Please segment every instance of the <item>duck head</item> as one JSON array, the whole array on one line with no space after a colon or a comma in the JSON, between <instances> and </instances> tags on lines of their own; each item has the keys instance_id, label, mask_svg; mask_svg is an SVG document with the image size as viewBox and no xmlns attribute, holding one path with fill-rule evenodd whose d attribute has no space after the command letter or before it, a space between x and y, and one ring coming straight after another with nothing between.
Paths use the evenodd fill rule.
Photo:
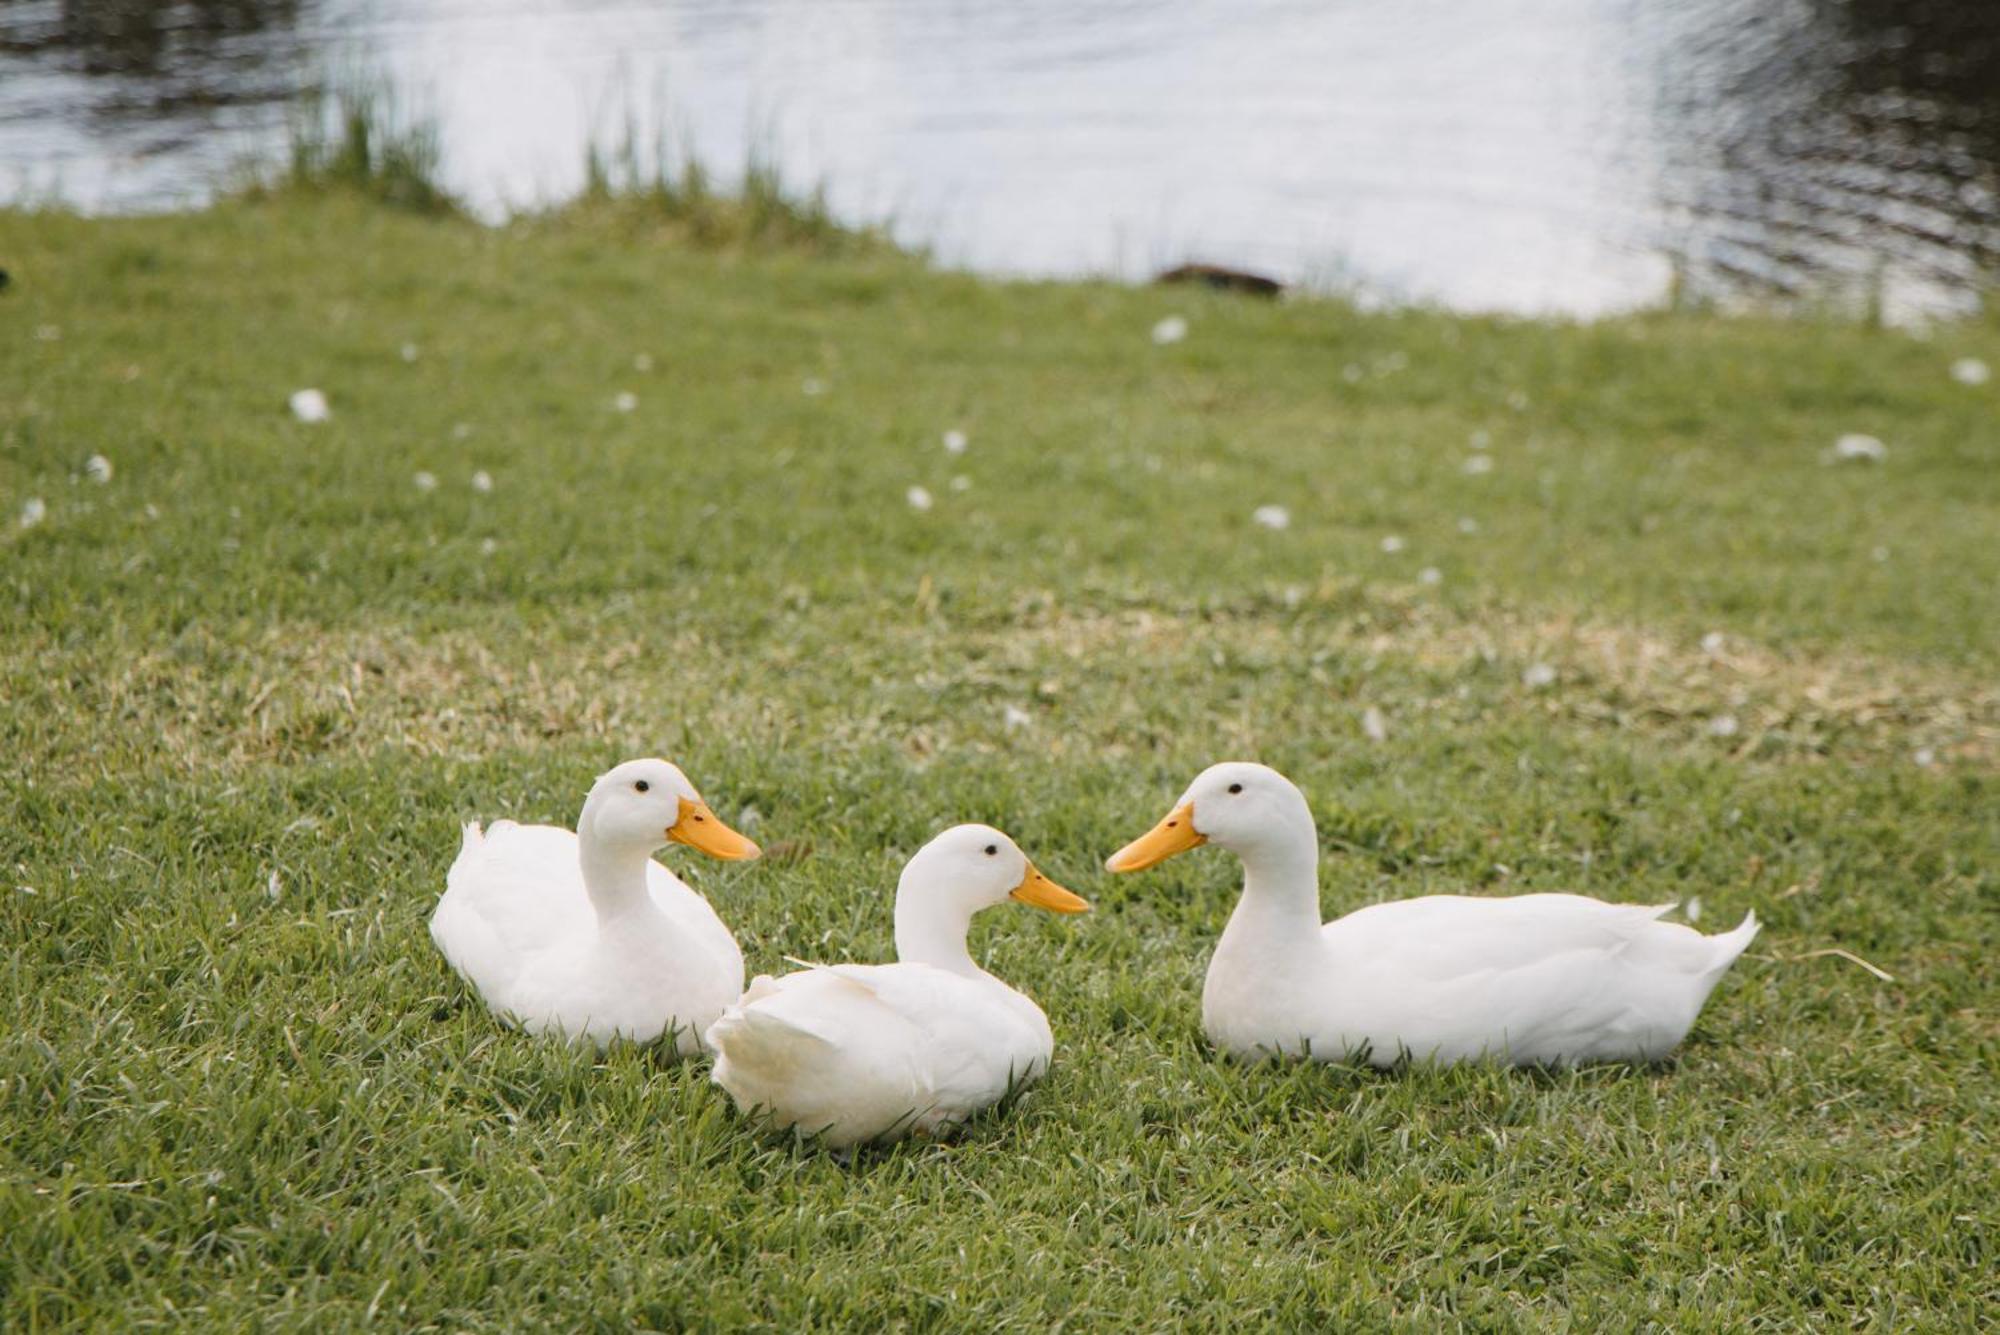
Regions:
<instances>
[{"instance_id":1,"label":"duck head","mask_svg":"<svg viewBox=\"0 0 2000 1335\"><path fill-rule=\"evenodd\" d=\"M1046 878L1006 834L989 826L969 824L949 828L924 845L907 863L899 880L895 910L895 936L898 958L905 962L929 964L967 974L980 973L967 953L967 935L972 917L979 911L1012 900L1064 914L1088 910L1088 902Z\"/></svg>"},{"instance_id":2,"label":"duck head","mask_svg":"<svg viewBox=\"0 0 2000 1335\"><path fill-rule=\"evenodd\" d=\"M1006 834L988 825L966 824L949 828L924 845L907 863L899 881L898 900L910 895L966 919L980 910L1013 900L1060 913L1086 912L1089 903L1045 877Z\"/></svg>"},{"instance_id":3,"label":"duck head","mask_svg":"<svg viewBox=\"0 0 2000 1335\"><path fill-rule=\"evenodd\" d=\"M1186 851L1211 842L1250 861L1296 848L1302 838L1308 848L1317 842L1310 809L1300 790L1276 770L1256 763L1228 762L1212 766L1198 775L1173 808L1152 830L1113 854L1104 865L1113 873L1141 871Z\"/></svg>"},{"instance_id":4,"label":"duck head","mask_svg":"<svg viewBox=\"0 0 2000 1335\"><path fill-rule=\"evenodd\" d=\"M578 833L608 847L641 850L648 855L669 843L683 844L725 861L753 860L762 853L758 845L721 821L678 767L659 758L628 761L602 774L592 787L579 820Z\"/></svg>"}]
</instances>

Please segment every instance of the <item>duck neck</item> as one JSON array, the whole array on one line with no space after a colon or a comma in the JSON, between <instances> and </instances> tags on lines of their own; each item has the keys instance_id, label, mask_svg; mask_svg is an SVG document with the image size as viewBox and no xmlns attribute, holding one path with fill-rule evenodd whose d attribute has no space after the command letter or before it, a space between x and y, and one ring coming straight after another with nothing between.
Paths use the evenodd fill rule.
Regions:
<instances>
[{"instance_id":1,"label":"duck neck","mask_svg":"<svg viewBox=\"0 0 2000 1335\"><path fill-rule=\"evenodd\" d=\"M1236 946L1256 949L1261 954L1283 954L1319 943L1321 926L1317 873L1317 839L1308 828L1237 851L1245 871L1244 889L1225 931L1225 940Z\"/></svg>"},{"instance_id":2,"label":"duck neck","mask_svg":"<svg viewBox=\"0 0 2000 1335\"><path fill-rule=\"evenodd\" d=\"M651 907L648 879L649 850L638 845L609 843L594 836L586 819L579 831L579 860L584 886L600 925L605 926Z\"/></svg>"},{"instance_id":3,"label":"duck neck","mask_svg":"<svg viewBox=\"0 0 2000 1335\"><path fill-rule=\"evenodd\" d=\"M899 886L895 911L895 945L899 961L929 965L967 976L984 976L984 972L971 959L967 943L972 911L932 888L915 888L906 880Z\"/></svg>"}]
</instances>

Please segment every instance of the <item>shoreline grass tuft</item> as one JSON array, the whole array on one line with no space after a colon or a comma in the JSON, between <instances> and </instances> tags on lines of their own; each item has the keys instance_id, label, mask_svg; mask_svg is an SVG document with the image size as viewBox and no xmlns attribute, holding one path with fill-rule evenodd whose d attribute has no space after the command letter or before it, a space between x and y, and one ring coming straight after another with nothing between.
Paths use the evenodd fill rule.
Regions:
<instances>
[{"instance_id":1,"label":"shoreline grass tuft","mask_svg":"<svg viewBox=\"0 0 2000 1335\"><path fill-rule=\"evenodd\" d=\"M896 251L887 222L857 226L840 221L833 214L824 182L802 190L785 179L774 154L753 144L733 189L719 188L716 173L686 144L675 153L671 132L663 125L646 135L628 118L621 135L608 146L593 142L585 151L584 185L577 196L544 212L540 217L557 225L609 226L626 232L661 234L701 249L790 248L831 255Z\"/></svg>"},{"instance_id":2,"label":"shoreline grass tuft","mask_svg":"<svg viewBox=\"0 0 2000 1335\"><path fill-rule=\"evenodd\" d=\"M285 155L280 165L251 164L244 170L244 181L235 193L247 199L343 193L421 215L461 215L462 207L442 183L441 137L436 121L405 108L387 83L350 76L335 80L298 100L291 112Z\"/></svg>"}]
</instances>

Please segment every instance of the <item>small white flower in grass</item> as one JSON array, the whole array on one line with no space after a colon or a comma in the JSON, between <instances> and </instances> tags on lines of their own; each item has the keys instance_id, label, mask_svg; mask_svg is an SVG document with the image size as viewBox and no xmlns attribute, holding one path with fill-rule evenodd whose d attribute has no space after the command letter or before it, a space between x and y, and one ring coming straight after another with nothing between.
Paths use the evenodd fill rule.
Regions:
<instances>
[{"instance_id":1,"label":"small white flower in grass","mask_svg":"<svg viewBox=\"0 0 2000 1335\"><path fill-rule=\"evenodd\" d=\"M463 422L459 422L454 424L451 432L453 439L462 441L469 438L473 431L471 424Z\"/></svg>"},{"instance_id":2,"label":"small white flower in grass","mask_svg":"<svg viewBox=\"0 0 2000 1335\"><path fill-rule=\"evenodd\" d=\"M1693 896L1688 899L1683 906L1683 913L1690 924L1699 923L1703 913L1703 905L1700 896Z\"/></svg>"},{"instance_id":3,"label":"small white flower in grass","mask_svg":"<svg viewBox=\"0 0 2000 1335\"><path fill-rule=\"evenodd\" d=\"M1457 519L1457 529L1459 533L1466 535L1476 534L1479 530L1479 524L1477 520L1468 516Z\"/></svg>"},{"instance_id":4,"label":"small white flower in grass","mask_svg":"<svg viewBox=\"0 0 2000 1335\"><path fill-rule=\"evenodd\" d=\"M1164 346L1177 343L1185 339L1189 330L1188 322L1183 316L1171 315L1160 320L1153 327L1151 333L1152 341L1157 345Z\"/></svg>"},{"instance_id":5,"label":"small white flower in grass","mask_svg":"<svg viewBox=\"0 0 2000 1335\"><path fill-rule=\"evenodd\" d=\"M1719 738L1729 738L1737 735L1740 730L1740 723L1734 715L1721 714L1713 717L1708 721L1707 730L1710 735Z\"/></svg>"},{"instance_id":6,"label":"small white flower in grass","mask_svg":"<svg viewBox=\"0 0 2000 1335\"><path fill-rule=\"evenodd\" d=\"M1912 758L1915 764L1921 767L1929 767L1936 763L1936 756L1934 750L1929 747L1920 747L1913 752Z\"/></svg>"},{"instance_id":7,"label":"small white flower in grass","mask_svg":"<svg viewBox=\"0 0 2000 1335\"><path fill-rule=\"evenodd\" d=\"M949 484L950 489L955 492L964 492L970 489L971 479L965 475L955 475L950 479Z\"/></svg>"},{"instance_id":8,"label":"small white flower in grass","mask_svg":"<svg viewBox=\"0 0 2000 1335\"><path fill-rule=\"evenodd\" d=\"M1530 397L1522 390L1512 390L1506 396L1505 401L1507 406L1511 409L1518 412L1527 410L1530 405Z\"/></svg>"},{"instance_id":9,"label":"small white flower in grass","mask_svg":"<svg viewBox=\"0 0 2000 1335\"><path fill-rule=\"evenodd\" d=\"M494 478L484 469L476 471L471 478L471 485L476 492L483 493L490 493L494 488Z\"/></svg>"},{"instance_id":10,"label":"small white flower in grass","mask_svg":"<svg viewBox=\"0 0 2000 1335\"><path fill-rule=\"evenodd\" d=\"M921 512L929 511L933 507L934 499L931 492L920 484L908 488L906 492L906 500L911 509Z\"/></svg>"},{"instance_id":11,"label":"small white flower in grass","mask_svg":"<svg viewBox=\"0 0 2000 1335\"><path fill-rule=\"evenodd\" d=\"M1405 546L1405 542L1403 538L1397 535L1387 535L1380 540L1380 550L1387 554L1393 554L1401 552Z\"/></svg>"},{"instance_id":12,"label":"small white flower in grass","mask_svg":"<svg viewBox=\"0 0 2000 1335\"><path fill-rule=\"evenodd\" d=\"M1554 667L1546 663L1537 662L1530 665L1522 672L1522 683L1531 689L1543 689L1555 683L1558 674Z\"/></svg>"},{"instance_id":13,"label":"small white flower in grass","mask_svg":"<svg viewBox=\"0 0 2000 1335\"><path fill-rule=\"evenodd\" d=\"M1291 520L1289 510L1282 505L1269 504L1256 507L1252 516L1254 523L1274 531L1282 531L1289 527Z\"/></svg>"},{"instance_id":14,"label":"small white flower in grass","mask_svg":"<svg viewBox=\"0 0 2000 1335\"><path fill-rule=\"evenodd\" d=\"M1463 472L1468 475L1476 476L1488 474L1492 471L1494 464L1493 458L1486 454L1478 454L1466 458L1462 466Z\"/></svg>"},{"instance_id":15,"label":"small white flower in grass","mask_svg":"<svg viewBox=\"0 0 2000 1335\"><path fill-rule=\"evenodd\" d=\"M1365 376L1364 368L1357 364L1349 363L1342 368L1342 378L1349 384L1359 383Z\"/></svg>"},{"instance_id":16,"label":"small white flower in grass","mask_svg":"<svg viewBox=\"0 0 2000 1335\"><path fill-rule=\"evenodd\" d=\"M828 387L824 380L814 377L808 377L801 382L801 390L807 397L816 397L825 393Z\"/></svg>"},{"instance_id":17,"label":"small white flower in grass","mask_svg":"<svg viewBox=\"0 0 2000 1335\"><path fill-rule=\"evenodd\" d=\"M144 507L144 514L150 520L156 520L160 518L162 514L160 507L156 503L148 502Z\"/></svg>"},{"instance_id":18,"label":"small white flower in grass","mask_svg":"<svg viewBox=\"0 0 2000 1335\"><path fill-rule=\"evenodd\" d=\"M406 363L413 363L418 360L419 354L418 346L412 342L406 342L401 345L400 352L401 360Z\"/></svg>"},{"instance_id":19,"label":"small white flower in grass","mask_svg":"<svg viewBox=\"0 0 2000 1335\"><path fill-rule=\"evenodd\" d=\"M1029 712L1013 704L1008 704L1003 707L1003 721L1005 726L1010 729L1017 729L1024 728L1030 725L1033 719Z\"/></svg>"},{"instance_id":20,"label":"small white flower in grass","mask_svg":"<svg viewBox=\"0 0 2000 1335\"><path fill-rule=\"evenodd\" d=\"M482 556L491 556L499 550L499 543L494 539L489 537L482 540L479 550Z\"/></svg>"},{"instance_id":21,"label":"small white flower in grass","mask_svg":"<svg viewBox=\"0 0 2000 1335\"><path fill-rule=\"evenodd\" d=\"M1830 455L1832 461L1858 461L1879 462L1887 458L1888 451L1886 445L1876 437L1860 433L1849 433L1839 437L1834 444Z\"/></svg>"},{"instance_id":22,"label":"small white flower in grass","mask_svg":"<svg viewBox=\"0 0 2000 1335\"><path fill-rule=\"evenodd\" d=\"M47 514L47 506L42 497L31 497L24 503L19 516L19 523L22 528L31 528L43 523Z\"/></svg>"},{"instance_id":23,"label":"small white flower in grass","mask_svg":"<svg viewBox=\"0 0 2000 1335\"><path fill-rule=\"evenodd\" d=\"M653 370L655 365L653 357L648 353L642 352L634 356L633 363L633 369L638 372L645 373Z\"/></svg>"},{"instance_id":24,"label":"small white flower in grass","mask_svg":"<svg viewBox=\"0 0 2000 1335\"><path fill-rule=\"evenodd\" d=\"M966 433L961 430L953 429L945 432L942 438L943 448L952 455L959 455L965 452L969 443Z\"/></svg>"},{"instance_id":25,"label":"small white flower in grass","mask_svg":"<svg viewBox=\"0 0 2000 1335\"><path fill-rule=\"evenodd\" d=\"M630 391L619 391L613 399L613 408L620 413L632 413L639 403L636 394Z\"/></svg>"},{"instance_id":26,"label":"small white flower in grass","mask_svg":"<svg viewBox=\"0 0 2000 1335\"><path fill-rule=\"evenodd\" d=\"M85 471L90 480L100 485L110 483L114 474L113 466L108 458L101 454L94 454L86 462Z\"/></svg>"},{"instance_id":27,"label":"small white flower in grass","mask_svg":"<svg viewBox=\"0 0 2000 1335\"><path fill-rule=\"evenodd\" d=\"M1877 563L1885 563L1890 559L1891 551L1887 546L1879 545L1871 549L1871 559Z\"/></svg>"},{"instance_id":28,"label":"small white flower in grass","mask_svg":"<svg viewBox=\"0 0 2000 1335\"><path fill-rule=\"evenodd\" d=\"M1956 360L1952 364L1950 373L1953 379L1962 385L1971 386L1978 386L1986 384L1990 378L1990 369L1984 361L1977 358L1966 357Z\"/></svg>"},{"instance_id":29,"label":"small white flower in grass","mask_svg":"<svg viewBox=\"0 0 2000 1335\"><path fill-rule=\"evenodd\" d=\"M1726 646L1726 638L1721 631L1712 631L1703 635L1700 642L1702 651L1712 657L1720 657L1724 651Z\"/></svg>"},{"instance_id":30,"label":"small white flower in grass","mask_svg":"<svg viewBox=\"0 0 2000 1335\"><path fill-rule=\"evenodd\" d=\"M1361 722L1362 731L1369 740L1376 743L1384 743L1388 737L1388 726L1386 718L1380 709L1374 706L1368 706L1364 711Z\"/></svg>"},{"instance_id":31,"label":"small white flower in grass","mask_svg":"<svg viewBox=\"0 0 2000 1335\"><path fill-rule=\"evenodd\" d=\"M328 420L331 415L330 406L323 392L315 388L297 390L289 398L290 409L297 419L306 423L319 423Z\"/></svg>"},{"instance_id":32,"label":"small white flower in grass","mask_svg":"<svg viewBox=\"0 0 2000 1335\"><path fill-rule=\"evenodd\" d=\"M414 476L414 483L419 491L427 493L435 490L438 485L438 479L432 472L419 470Z\"/></svg>"},{"instance_id":33,"label":"small white flower in grass","mask_svg":"<svg viewBox=\"0 0 2000 1335\"><path fill-rule=\"evenodd\" d=\"M35 328L34 337L37 341L48 342L59 341L62 336L61 327L53 324L45 324Z\"/></svg>"},{"instance_id":34,"label":"small white flower in grass","mask_svg":"<svg viewBox=\"0 0 2000 1335\"><path fill-rule=\"evenodd\" d=\"M1288 609L1295 609L1301 605L1305 593L1299 586L1289 585L1282 591L1281 598L1284 606Z\"/></svg>"},{"instance_id":35,"label":"small white flower in grass","mask_svg":"<svg viewBox=\"0 0 2000 1335\"><path fill-rule=\"evenodd\" d=\"M1418 581L1424 585L1433 586L1441 584L1443 577L1441 570L1436 567L1426 567L1418 572Z\"/></svg>"},{"instance_id":36,"label":"small white flower in grass","mask_svg":"<svg viewBox=\"0 0 2000 1335\"><path fill-rule=\"evenodd\" d=\"M1491 433L1482 429L1471 433L1468 442L1471 449L1478 450L1486 450L1491 444Z\"/></svg>"}]
</instances>

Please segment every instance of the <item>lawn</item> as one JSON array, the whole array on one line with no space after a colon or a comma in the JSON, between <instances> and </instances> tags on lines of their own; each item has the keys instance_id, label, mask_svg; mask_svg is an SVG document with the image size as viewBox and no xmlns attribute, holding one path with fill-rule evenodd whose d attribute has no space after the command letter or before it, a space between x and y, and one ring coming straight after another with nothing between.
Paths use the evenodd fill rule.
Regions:
<instances>
[{"instance_id":1,"label":"lawn","mask_svg":"<svg viewBox=\"0 0 2000 1335\"><path fill-rule=\"evenodd\" d=\"M1002 284L938 272L878 247L701 246L616 219L571 215L491 229L348 199L275 197L178 217L0 216L0 748L0 1327L1013 1329L1405 1327L1967 1328L1992 1319L2000 1048L2000 388L1948 374L1961 357L2000 366L2000 323L1908 334L1848 324L1660 314L1571 326L1086 284ZM885 958L900 861L945 823L990 820L1098 911L1080 919L995 910L979 920L974 953L1042 1003L1056 1031L1056 1068L1018 1107L957 1137L841 1160L750 1134L701 1069L628 1048L599 1059L501 1030L442 964L424 929L466 817L571 821L594 774L641 753L674 758L771 856L739 867L663 855L710 896L751 960ZM1298 781L1319 817L1327 915L1395 896L1570 889L1638 903L1696 899L1705 929L1755 909L1768 925L1669 1066L1552 1072L1236 1066L1209 1053L1198 1028L1199 980L1237 889L1237 865L1211 850L1129 879L1100 871L1212 759L1261 758ZM1882 460L1828 461L1836 438L1859 431L1887 444ZM321 388L332 419L296 421L287 396ZM1162 347L1148 333L1176 313L1190 334Z\"/></svg>"}]
</instances>

